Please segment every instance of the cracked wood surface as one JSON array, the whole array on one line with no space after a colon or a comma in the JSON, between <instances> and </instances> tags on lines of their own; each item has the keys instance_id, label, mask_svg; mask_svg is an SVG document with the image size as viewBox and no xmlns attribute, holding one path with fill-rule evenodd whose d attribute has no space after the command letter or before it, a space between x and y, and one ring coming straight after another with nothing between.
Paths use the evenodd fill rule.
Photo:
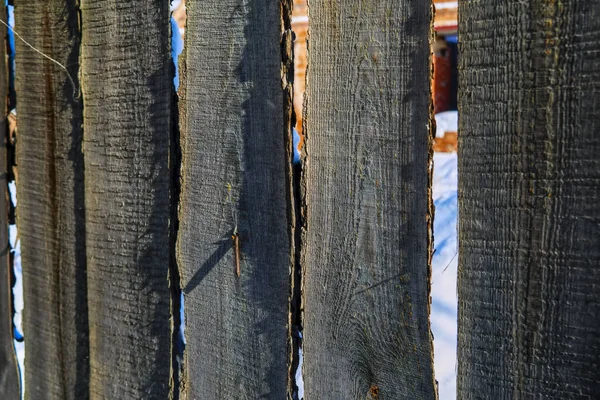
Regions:
<instances>
[{"instance_id":1,"label":"cracked wood surface","mask_svg":"<svg viewBox=\"0 0 600 400\"><path fill-rule=\"evenodd\" d=\"M459 18L461 36L459 118L459 217L460 237L458 291L459 302L458 375L458 399L509 399L542 398L581 399L596 398L600 392L600 207L600 72L598 68L600 45L600 3L596 1L551 2L536 0L524 2L513 1L494 4L462 1Z\"/></svg>"},{"instance_id":2,"label":"cracked wood surface","mask_svg":"<svg viewBox=\"0 0 600 400\"><path fill-rule=\"evenodd\" d=\"M84 211L83 198L83 164L81 148L82 132L82 104L73 98L73 88L64 70L16 39L16 89L18 96L19 134L17 146L17 161L23 168L19 170L17 221L21 242L24 298L23 327L27 351L25 362L26 399L86 399L88 384L88 338ZM29 43L67 67L77 84L79 40L78 16L74 1L44 0L32 0L15 4L16 29Z\"/></svg>"},{"instance_id":3,"label":"cracked wood surface","mask_svg":"<svg viewBox=\"0 0 600 400\"><path fill-rule=\"evenodd\" d=\"M18 366L13 341L13 310L12 293L13 275L9 252L10 248L8 234L8 219L9 203L7 175L8 164L6 143L8 139L7 108L8 81L6 61L7 57L1 57L0 62L0 99L3 99L0 108L2 115L0 119L0 143L4 144L0 149L0 262L0 399L18 399L20 395L20 386ZM0 29L0 37L6 37L6 29L3 25ZM1 19L6 22L6 12L3 12Z\"/></svg>"},{"instance_id":4,"label":"cracked wood surface","mask_svg":"<svg viewBox=\"0 0 600 400\"><path fill-rule=\"evenodd\" d=\"M429 128L430 92L429 52L430 4L418 0L374 1L310 0L310 32L308 43L308 106L305 117L306 159L305 188L308 220L303 249L304 287L304 377L306 398L351 399L435 399L432 359L432 344L429 326L430 226Z\"/></svg>"},{"instance_id":5,"label":"cracked wood surface","mask_svg":"<svg viewBox=\"0 0 600 400\"><path fill-rule=\"evenodd\" d=\"M152 398L168 398L170 393L171 367L171 338L170 293L168 276L170 195L169 148L171 129L171 105L173 68L170 53L169 5L167 1L155 0L125 2L116 0L82 0L82 47L81 54L84 115L85 196L90 352L90 397L117 399Z\"/></svg>"},{"instance_id":6,"label":"cracked wood surface","mask_svg":"<svg viewBox=\"0 0 600 400\"><path fill-rule=\"evenodd\" d=\"M180 226L177 247L178 261L185 298L186 325L185 398L247 399L264 398L283 399L287 397L289 348L288 335L288 298L290 294L290 246L284 136L283 99L281 80L281 14L279 0L196 0L185 2L188 10L185 49L181 57L180 120L182 155L182 191L180 207ZM239 242L240 276L236 273L235 250L232 238L236 228Z\"/></svg>"}]
</instances>

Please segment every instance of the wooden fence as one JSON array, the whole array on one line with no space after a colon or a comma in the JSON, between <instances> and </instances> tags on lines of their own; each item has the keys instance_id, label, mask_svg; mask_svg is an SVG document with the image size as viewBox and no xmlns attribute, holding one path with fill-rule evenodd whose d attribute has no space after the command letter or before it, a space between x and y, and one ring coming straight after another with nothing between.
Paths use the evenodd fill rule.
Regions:
<instances>
[{"instance_id":1,"label":"wooden fence","mask_svg":"<svg viewBox=\"0 0 600 400\"><path fill-rule=\"evenodd\" d=\"M430 87L431 4L416 0L310 0L306 96L302 117L294 111L292 0L188 0L185 50L179 61L181 88L175 93L170 48L169 4L164 0L29 0L15 4L17 40L18 151L18 226L22 243L25 300L24 329L26 338L25 391L26 399L296 399L302 391L306 399L436 399L429 320L432 243L431 156L434 131ZM585 35L569 24L573 20L597 28L583 13L600 16L598 5L576 0L564 10L534 19L533 32L547 20L561 24L536 37L566 41L552 65L553 50L518 70L529 78L548 68L556 74L531 84L535 87L558 87L529 104L531 114L518 126L519 108L499 109L498 104L531 101L527 94L504 98L496 88L517 91L491 79L504 71L485 68L487 60L507 69L530 58L522 46L488 59L476 46L487 32L504 32L513 20L480 13L491 7L476 2L464 8L460 26L474 30L465 39L460 106L468 117L460 124L465 146L461 151L461 246L460 285L461 293L459 398L482 398L509 393L550 393L531 382L541 373L545 384L562 372L565 382L585 365L590 371L563 393L591 395L598 386L599 318L597 305L600 213L585 202L599 203L597 162L591 152L600 150L595 120L584 122L575 105L586 95L586 110L594 117L599 94L591 66L569 51L571 41L581 51L597 50L599 41L579 43ZM19 399L16 365L11 352L9 273L0 275L0 398ZM559 352L572 347L578 368L556 362L543 374L530 363L548 338L534 329L569 325L567 315L580 315L574 322L591 334L570 331L567 342L548 341ZM550 183L566 177L579 182L575 193L536 187L536 157L549 157L570 174L547 176ZM292 164L292 128L301 117L304 137L301 164ZM552 130L552 141L519 143L537 122ZM559 226L561 235L571 235L579 244L552 237L548 227L539 233L531 223L543 223L574 218ZM485 356L517 343L508 367L498 353L488 366ZM502 171L514 161L516 186L500 186ZM507 111L502 128L490 128L482 117ZM512 203L513 191L523 194L528 190L542 193L531 201ZM515 248L512 259L501 250L518 240L532 242L532 248ZM512 207L533 213L530 220L510 222ZM579 73L585 73L587 89L573 92ZM541 254L548 268L536 269L531 257ZM519 306L492 312L486 307L499 303ZM548 114L538 121L532 110L548 106ZM489 381L502 370L502 390ZM495 25L491 31L477 24L480 19ZM578 169L578 160L591 163L594 168ZM506 341L481 343L497 334ZM494 159L496 146L502 146L502 159ZM480 255L481 245L497 249ZM515 236L533 230L539 236ZM580 354L587 345L594 356ZM565 276L555 273L567 263ZM179 318L185 300L185 320ZM0 262L9 266L3 251Z\"/></svg>"}]
</instances>

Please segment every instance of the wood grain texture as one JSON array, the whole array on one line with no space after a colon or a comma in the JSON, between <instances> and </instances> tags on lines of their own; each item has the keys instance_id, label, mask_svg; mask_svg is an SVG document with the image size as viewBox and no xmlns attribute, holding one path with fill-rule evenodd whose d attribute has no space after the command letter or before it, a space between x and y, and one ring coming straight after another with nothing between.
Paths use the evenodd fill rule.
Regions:
<instances>
[{"instance_id":1,"label":"wood grain texture","mask_svg":"<svg viewBox=\"0 0 600 400\"><path fill-rule=\"evenodd\" d=\"M553 2L534 0L501 2L461 1L459 14L461 50L460 61L459 191L460 245L458 293L459 297L458 399L527 399L531 398L586 399L597 398L600 391L600 213L600 71L600 1L577 1Z\"/></svg>"},{"instance_id":2,"label":"wood grain texture","mask_svg":"<svg viewBox=\"0 0 600 400\"><path fill-rule=\"evenodd\" d=\"M430 104L429 73L429 52L430 4L421 1L309 0L310 23L308 43L307 108L305 119L306 148L305 177L307 224L303 251L304 289L304 375L306 399L434 399L435 395L429 315L430 238L429 159L431 133L428 127Z\"/></svg>"},{"instance_id":3,"label":"wood grain texture","mask_svg":"<svg viewBox=\"0 0 600 400\"><path fill-rule=\"evenodd\" d=\"M88 381L88 336L85 237L83 193L83 157L81 149L82 131L82 103L74 98L74 89L65 71L17 39L16 44L16 90L18 94L18 118L17 161L19 166L17 223L21 240L24 297L23 329L27 340L27 355L25 363L26 399L82 399L87 397ZM31 44L67 67L77 85L80 34L76 1L44 0L18 2L15 6L16 30Z\"/></svg>"},{"instance_id":4,"label":"wood grain texture","mask_svg":"<svg viewBox=\"0 0 600 400\"><path fill-rule=\"evenodd\" d=\"M0 119L0 161L0 399L18 399L20 395L20 388L19 373L13 341L13 311L12 290L13 280L12 265L9 254L10 248L8 234L8 216L9 206L7 174L8 163L7 158L7 109L8 79L7 72L6 57L0 57L0 110L1 114ZM3 25L0 29L0 37L6 37L6 29ZM6 23L6 12L2 12L0 18Z\"/></svg>"},{"instance_id":5,"label":"wood grain texture","mask_svg":"<svg viewBox=\"0 0 600 400\"><path fill-rule=\"evenodd\" d=\"M177 249L185 300L186 326L186 391L182 397L193 399L283 399L287 397L288 373L288 298L290 294L290 247L284 138L283 100L280 71L281 55L280 43L281 19L279 2L270 0L195 0L186 3L188 12L185 49L181 59L180 118L182 155L182 188ZM236 274L235 251L232 237L236 228L239 236L240 276Z\"/></svg>"},{"instance_id":6,"label":"wood grain texture","mask_svg":"<svg viewBox=\"0 0 600 400\"><path fill-rule=\"evenodd\" d=\"M170 201L169 148L171 129L172 63L170 57L169 3L162 0L135 1L103 0L82 0L82 79L84 110L85 197L90 339L90 397L117 399L164 399L169 397L171 373L171 347L170 294L168 277L169 263L169 227Z\"/></svg>"}]
</instances>

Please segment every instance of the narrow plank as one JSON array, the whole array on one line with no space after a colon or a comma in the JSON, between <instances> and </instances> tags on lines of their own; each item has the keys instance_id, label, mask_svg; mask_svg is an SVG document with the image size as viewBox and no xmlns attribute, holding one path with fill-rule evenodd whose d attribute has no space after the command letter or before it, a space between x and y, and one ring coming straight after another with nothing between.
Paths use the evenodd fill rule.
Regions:
<instances>
[{"instance_id":1,"label":"narrow plank","mask_svg":"<svg viewBox=\"0 0 600 400\"><path fill-rule=\"evenodd\" d=\"M196 0L186 2L188 13L185 50L181 60L180 116L182 155L182 189L177 250L185 298L186 328L186 396L191 399L225 399L286 398L288 370L288 298L290 294L290 240L287 202L283 107L280 65L281 10L279 2L268 0ZM236 274L234 243L232 239L236 226L239 237L240 275Z\"/></svg>"},{"instance_id":2,"label":"narrow plank","mask_svg":"<svg viewBox=\"0 0 600 400\"><path fill-rule=\"evenodd\" d=\"M339 0L311 0L308 54L306 129L306 173L304 181L306 193L307 231L303 250L304 288L304 380L307 398L354 399L434 399L435 395L432 361L432 342L429 325L430 231L431 227L429 158L431 133L428 127L430 106L429 32L431 16L429 3L416 0L345 1Z\"/></svg>"},{"instance_id":3,"label":"narrow plank","mask_svg":"<svg viewBox=\"0 0 600 400\"><path fill-rule=\"evenodd\" d=\"M600 3L584 1L552 2L534 0L491 3L462 1L460 7L461 66L460 70L459 187L460 248L458 287L459 292L458 399L548 398L563 399L597 398L600 391L600 268L600 158L600 71L598 65L600 50Z\"/></svg>"},{"instance_id":4,"label":"narrow plank","mask_svg":"<svg viewBox=\"0 0 600 400\"><path fill-rule=\"evenodd\" d=\"M26 399L82 399L87 397L88 381L88 336L83 172L82 135L82 103L74 97L74 89L65 70L16 39L16 88L18 99L18 118L17 161L19 166L17 223L21 240L24 298L23 328L27 341L27 355L25 363ZM16 29L26 41L68 68L76 86L77 82L80 35L76 1L44 0L18 2L15 7Z\"/></svg>"},{"instance_id":5,"label":"narrow plank","mask_svg":"<svg viewBox=\"0 0 600 400\"><path fill-rule=\"evenodd\" d=\"M13 341L13 332L12 271L12 265L9 254L8 223L8 213L9 207L7 173L8 164L7 157L7 112L8 72L6 62L6 57L0 57L0 96L1 102L0 110L2 114L0 118L0 143L4 144L0 148L0 399L18 399L20 394L19 373ZM6 37L6 29L3 25L0 29L0 37ZM0 18L7 23L6 7Z\"/></svg>"},{"instance_id":6,"label":"narrow plank","mask_svg":"<svg viewBox=\"0 0 600 400\"><path fill-rule=\"evenodd\" d=\"M171 373L171 337L169 271L169 246L170 184L168 159L171 127L170 115L173 69L170 57L169 3L163 0L136 1L100 0L82 0L82 79L84 110L85 193L90 341L90 397L116 399L169 398Z\"/></svg>"}]
</instances>

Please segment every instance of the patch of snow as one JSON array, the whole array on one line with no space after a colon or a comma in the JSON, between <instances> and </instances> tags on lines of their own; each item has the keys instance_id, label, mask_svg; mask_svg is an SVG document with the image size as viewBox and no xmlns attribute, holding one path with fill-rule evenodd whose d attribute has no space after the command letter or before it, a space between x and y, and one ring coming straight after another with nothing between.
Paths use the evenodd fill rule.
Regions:
<instances>
[{"instance_id":1,"label":"patch of snow","mask_svg":"<svg viewBox=\"0 0 600 400\"><path fill-rule=\"evenodd\" d=\"M180 320L179 333L179 337L184 346L188 343L186 343L185 332L185 325L184 298L184 293L182 289L181 293L180 302Z\"/></svg>"},{"instance_id":2,"label":"patch of snow","mask_svg":"<svg viewBox=\"0 0 600 400\"><path fill-rule=\"evenodd\" d=\"M436 137L440 138L444 137L445 132L458 132L458 111L447 111L445 112L438 113L435 115L436 125Z\"/></svg>"},{"instance_id":3,"label":"patch of snow","mask_svg":"<svg viewBox=\"0 0 600 400\"><path fill-rule=\"evenodd\" d=\"M179 8L180 4L181 4L182 0L172 0L170 3L170 11L172 12L178 8Z\"/></svg>"},{"instance_id":4,"label":"patch of snow","mask_svg":"<svg viewBox=\"0 0 600 400\"><path fill-rule=\"evenodd\" d=\"M13 319L14 333L14 338L13 343L16 353L21 383L21 396L24 397L25 379L24 374L25 345L22 324L22 318L24 305L23 300L23 294L22 273L21 264L20 241L18 241L13 251L14 255L14 260L13 264L15 279L15 284L13 288L13 293L15 312ZM16 233L16 226L14 230Z\"/></svg>"},{"instance_id":5,"label":"patch of snow","mask_svg":"<svg viewBox=\"0 0 600 400\"><path fill-rule=\"evenodd\" d=\"M301 158L299 147L300 141L300 137L296 129L294 127L293 130L293 164L296 164L300 162L300 156Z\"/></svg>"},{"instance_id":6,"label":"patch of snow","mask_svg":"<svg viewBox=\"0 0 600 400\"><path fill-rule=\"evenodd\" d=\"M17 238L17 229L15 225L9 225L9 240L13 255L13 266L15 283L12 289L15 312L13 319L13 332L14 338L13 342L16 353L20 375L21 383L21 395L24 396L24 365L25 351L24 334L22 324L22 318L24 306L23 295L22 270L21 261L20 242ZM15 190L10 190L12 196Z\"/></svg>"},{"instance_id":7,"label":"patch of snow","mask_svg":"<svg viewBox=\"0 0 600 400\"><path fill-rule=\"evenodd\" d=\"M22 338L23 334L22 323L22 312L24 304L23 301L22 274L20 248L20 241L17 241L17 229L15 225L9 225L9 239L14 259L13 265L16 282L13 288L14 304L16 312L13 318L16 338Z\"/></svg>"},{"instance_id":8,"label":"patch of snow","mask_svg":"<svg viewBox=\"0 0 600 400\"><path fill-rule=\"evenodd\" d=\"M299 400L303 400L304 396L304 387L302 371L303 358L303 354L301 346L299 349L299 362L297 370L295 374L295 381L298 388L298 398Z\"/></svg>"},{"instance_id":9,"label":"patch of snow","mask_svg":"<svg viewBox=\"0 0 600 400\"><path fill-rule=\"evenodd\" d=\"M17 206L16 189L16 185L14 181L10 181L8 185L11 199L12 204L16 207Z\"/></svg>"},{"instance_id":10,"label":"patch of snow","mask_svg":"<svg viewBox=\"0 0 600 400\"><path fill-rule=\"evenodd\" d=\"M298 351L299 359L298 366L295 373L295 382L298 389L297 396L297 400L303 400L304 396L304 390L303 373L302 369L303 363L303 357L302 344L301 344L303 337L301 332L297 332L300 343Z\"/></svg>"},{"instance_id":11,"label":"patch of snow","mask_svg":"<svg viewBox=\"0 0 600 400\"><path fill-rule=\"evenodd\" d=\"M435 251L432 262L432 293L431 326L434 337L434 358L435 376L439 383L439 400L456 400L457 330L457 266L458 262L457 211L457 186L458 182L457 153L434 153L433 184L433 198L435 207L434 230L434 245Z\"/></svg>"}]
</instances>

